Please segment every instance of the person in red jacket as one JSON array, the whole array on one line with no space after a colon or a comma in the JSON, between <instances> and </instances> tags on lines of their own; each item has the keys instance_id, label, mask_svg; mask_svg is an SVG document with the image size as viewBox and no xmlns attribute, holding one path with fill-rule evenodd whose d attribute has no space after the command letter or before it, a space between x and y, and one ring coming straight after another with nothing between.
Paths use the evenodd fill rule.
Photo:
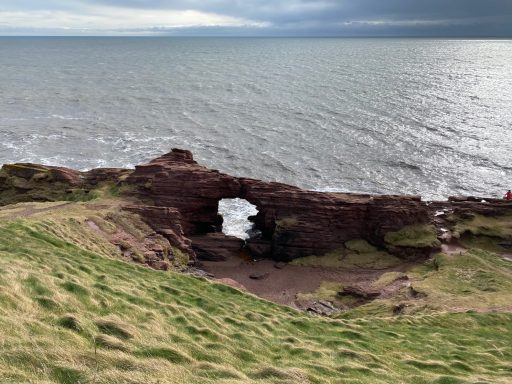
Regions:
<instances>
[{"instance_id":1,"label":"person in red jacket","mask_svg":"<svg viewBox=\"0 0 512 384\"><path fill-rule=\"evenodd\" d=\"M512 200L512 192L511 190L507 190L509 191L505 194L504 199L509 200L509 201Z\"/></svg>"}]
</instances>

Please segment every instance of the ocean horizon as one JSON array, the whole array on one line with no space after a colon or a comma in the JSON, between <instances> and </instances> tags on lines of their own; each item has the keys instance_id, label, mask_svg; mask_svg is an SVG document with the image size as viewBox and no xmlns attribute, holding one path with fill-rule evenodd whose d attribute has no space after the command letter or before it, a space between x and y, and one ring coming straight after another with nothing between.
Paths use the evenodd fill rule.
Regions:
<instances>
[{"instance_id":1,"label":"ocean horizon","mask_svg":"<svg viewBox=\"0 0 512 384\"><path fill-rule=\"evenodd\" d=\"M362 37L145 37L13 37L1 36L0 41L0 93L4 101L0 108L0 162L37 162L86 169L97 167L129 167L176 147L191 149L200 163L231 174L283 182L310 189L373 193L419 194L428 199L442 199L452 195L499 195L509 188L512 167L509 163L512 93L512 41L505 39Z\"/></svg>"},{"instance_id":2,"label":"ocean horizon","mask_svg":"<svg viewBox=\"0 0 512 384\"><path fill-rule=\"evenodd\" d=\"M67 1L3 0L0 6L0 36L0 49L0 335L0 383L119 384L323 383L512 384L512 0L352 0L156 1L124 0Z\"/></svg>"}]
</instances>

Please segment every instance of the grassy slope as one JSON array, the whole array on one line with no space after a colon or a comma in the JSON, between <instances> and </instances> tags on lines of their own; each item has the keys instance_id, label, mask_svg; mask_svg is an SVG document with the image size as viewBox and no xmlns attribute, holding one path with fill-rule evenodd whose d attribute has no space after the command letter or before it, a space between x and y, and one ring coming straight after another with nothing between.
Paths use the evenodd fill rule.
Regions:
<instances>
[{"instance_id":1,"label":"grassy slope","mask_svg":"<svg viewBox=\"0 0 512 384\"><path fill-rule=\"evenodd\" d=\"M390 297L374 301L339 315L343 318L357 318L371 316L379 316L392 313L394 307L401 304L405 305L404 312L410 315L418 314L434 314L444 312L475 312L512 313L512 263L493 253L478 249L473 249L461 255L450 255L438 254L433 260L410 269L405 273L390 272L383 275L371 285L373 288L382 289L401 276L407 275L409 279L403 288Z\"/></svg>"},{"instance_id":2,"label":"grassy slope","mask_svg":"<svg viewBox=\"0 0 512 384\"><path fill-rule=\"evenodd\" d=\"M332 320L311 317L291 309L275 305L225 286L170 272L158 272L109 257L107 244L97 244L95 252L58 238L60 222L53 219L51 228L40 219L0 220L0 383L77 383L348 383L508 383L512 374L512 313L450 313L441 311L407 316L372 317ZM435 288L434 273L429 269L416 271L429 283L430 290ZM479 261L474 270L488 271L490 260ZM65 228L67 241L80 236L72 233L74 226ZM453 279L449 265L441 263L440 269Z\"/></svg>"}]
</instances>

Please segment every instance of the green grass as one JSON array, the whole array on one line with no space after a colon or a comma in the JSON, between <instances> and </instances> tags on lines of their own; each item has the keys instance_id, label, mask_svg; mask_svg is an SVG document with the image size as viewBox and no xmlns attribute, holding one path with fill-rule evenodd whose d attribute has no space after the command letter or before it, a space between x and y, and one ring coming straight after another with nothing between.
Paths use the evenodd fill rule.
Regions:
<instances>
[{"instance_id":1,"label":"green grass","mask_svg":"<svg viewBox=\"0 0 512 384\"><path fill-rule=\"evenodd\" d=\"M437 301L449 300L450 305L465 305L476 310L493 309L497 312L450 313L447 306L402 316L393 316L382 310L372 309L377 315L369 316L370 310L346 313L346 318L336 320L319 318L265 301L230 287L172 272L156 271L116 259L108 253L109 247L100 237L88 241L63 225L67 222L42 216L37 219L1 220L0 228L0 383L193 383L477 383L509 383L512 370L512 314L498 309L511 298L503 295L506 290L510 291L510 265L489 253L476 251L466 259L440 258L437 270L427 264L411 272L416 279L414 286Z\"/></svg>"},{"instance_id":2,"label":"green grass","mask_svg":"<svg viewBox=\"0 0 512 384\"><path fill-rule=\"evenodd\" d=\"M405 283L403 288L390 298L377 300L354 309L341 315L342 318L354 318L368 316L392 316L394 306L401 304L405 304L404 313L411 315L424 314L433 314L441 312L463 312L467 311L482 312L505 312L510 313L512 309L512 263L503 259L500 255L480 249L473 249L463 254L455 256L451 255L438 254L434 259L410 269L406 273L409 279ZM382 289L404 274L397 272L385 273L370 286L376 289Z\"/></svg>"},{"instance_id":3,"label":"green grass","mask_svg":"<svg viewBox=\"0 0 512 384\"><path fill-rule=\"evenodd\" d=\"M371 287L374 289L381 289L391 284L397 280L403 278L407 276L405 273L399 272L387 272L389 273L385 273L379 277L376 281L372 282Z\"/></svg>"},{"instance_id":4,"label":"green grass","mask_svg":"<svg viewBox=\"0 0 512 384\"><path fill-rule=\"evenodd\" d=\"M321 283L319 288L313 292L307 293L301 293L297 294L297 299L300 301L317 300L321 300L334 301L338 298L338 293L342 291L343 287L342 283L325 281Z\"/></svg>"},{"instance_id":5,"label":"green grass","mask_svg":"<svg viewBox=\"0 0 512 384\"><path fill-rule=\"evenodd\" d=\"M378 249L364 240L360 239L357 239L346 242L345 249L341 249L333 251L321 256L309 256L293 260L290 264L302 266L324 267L352 269L356 268L369 269L384 269L399 265L403 262L398 258L386 252L377 250Z\"/></svg>"},{"instance_id":6,"label":"green grass","mask_svg":"<svg viewBox=\"0 0 512 384\"><path fill-rule=\"evenodd\" d=\"M108 256L117 257L121 251L129 251L132 259L140 263L145 263L146 244L154 245L162 251L164 260L169 261L171 266L180 271L189 263L189 255L172 246L163 236L157 234L138 216L126 211L121 208L123 199L102 198L93 202L84 202L72 203L66 202L20 203L0 208L0 220L23 218L26 223L38 222L42 229L54 235L60 239L74 244L89 251ZM146 240L150 237L149 244Z\"/></svg>"},{"instance_id":7,"label":"green grass","mask_svg":"<svg viewBox=\"0 0 512 384\"><path fill-rule=\"evenodd\" d=\"M384 240L388 245L396 247L410 247L414 248L433 247L437 247L441 245L437 237L435 227L431 225L409 225L395 232L388 232L385 236Z\"/></svg>"},{"instance_id":8,"label":"green grass","mask_svg":"<svg viewBox=\"0 0 512 384\"><path fill-rule=\"evenodd\" d=\"M24 202L46 201L53 202L58 201L85 202L95 200L100 198L119 197L123 195L131 195L134 191L133 187L126 185L120 183L126 178L127 174L121 175L118 180L113 180L102 182L97 185L92 185L76 187L72 187L68 184L60 181L56 181L53 174L54 172L38 165L18 164L4 164L0 170L0 206L2 206Z\"/></svg>"},{"instance_id":9,"label":"green grass","mask_svg":"<svg viewBox=\"0 0 512 384\"><path fill-rule=\"evenodd\" d=\"M36 165L10 164L6 164L0 170L0 206L5 205L23 202L44 201L88 201L96 199L100 195L95 191L91 191L81 188L72 188L67 184L53 180L52 171Z\"/></svg>"},{"instance_id":10,"label":"green grass","mask_svg":"<svg viewBox=\"0 0 512 384\"><path fill-rule=\"evenodd\" d=\"M376 247L373 246L366 241L362 239L355 239L346 242L345 247L349 250L359 254L364 254L376 252L378 251Z\"/></svg>"},{"instance_id":11,"label":"green grass","mask_svg":"<svg viewBox=\"0 0 512 384\"><path fill-rule=\"evenodd\" d=\"M409 276L417 280L413 285L419 290L426 293L429 297L428 301L438 309L453 310L460 308L469 309L477 311L484 310L500 311L505 309L512 310L512 263L504 260L501 256L484 250L474 249L457 257L442 255L436 257L437 269L431 270L427 267L419 267L412 271L408 272Z\"/></svg>"},{"instance_id":12,"label":"green grass","mask_svg":"<svg viewBox=\"0 0 512 384\"><path fill-rule=\"evenodd\" d=\"M504 216L490 217L479 215L474 215L471 219L459 220L455 224L453 232L455 237L459 237L465 234L468 234L476 236L483 236L489 238L503 239L508 240L512 239L512 216Z\"/></svg>"}]
</instances>

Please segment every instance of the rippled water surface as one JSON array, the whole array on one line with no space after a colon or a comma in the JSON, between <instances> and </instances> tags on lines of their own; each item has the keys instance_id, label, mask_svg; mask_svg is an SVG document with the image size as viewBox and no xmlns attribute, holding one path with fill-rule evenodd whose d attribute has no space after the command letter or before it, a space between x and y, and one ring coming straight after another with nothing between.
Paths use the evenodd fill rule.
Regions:
<instances>
[{"instance_id":1,"label":"rippled water surface","mask_svg":"<svg viewBox=\"0 0 512 384\"><path fill-rule=\"evenodd\" d=\"M430 198L441 198L454 194L500 195L512 186L512 41L382 39L112 38L0 38L0 162L28 161L63 165L84 169L101 166L132 166L176 147L191 149L202 164L233 174L289 183L312 189L389 193L415 193Z\"/></svg>"}]
</instances>

